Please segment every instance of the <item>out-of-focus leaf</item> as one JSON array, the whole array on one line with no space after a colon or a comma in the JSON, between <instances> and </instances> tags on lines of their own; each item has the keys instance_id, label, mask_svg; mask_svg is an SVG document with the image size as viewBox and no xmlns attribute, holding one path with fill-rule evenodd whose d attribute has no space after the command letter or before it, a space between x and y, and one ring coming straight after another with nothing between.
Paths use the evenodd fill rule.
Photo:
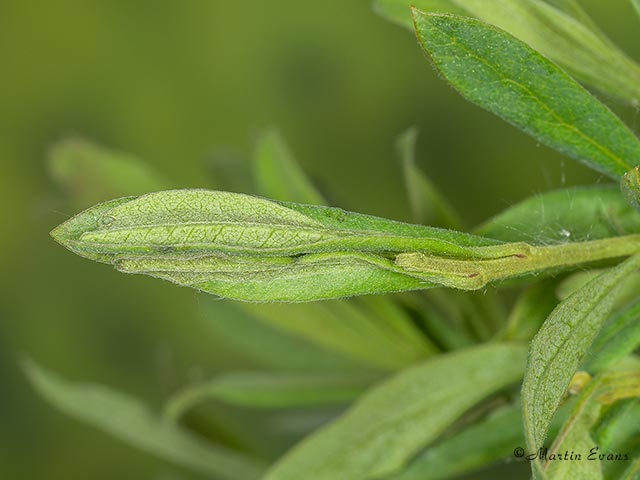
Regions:
<instances>
[{"instance_id":1,"label":"out-of-focus leaf","mask_svg":"<svg viewBox=\"0 0 640 480\"><path fill-rule=\"evenodd\" d=\"M397 143L397 147L402 164L405 185L408 195L410 207L413 215L413 220L418 223L441 226L446 228L461 229L463 223L460 216L429 178L415 165L415 148L418 132L417 128L412 127L400 136Z\"/></svg>"},{"instance_id":2,"label":"out-of-focus leaf","mask_svg":"<svg viewBox=\"0 0 640 480\"><path fill-rule=\"evenodd\" d=\"M640 78L640 67L608 39L594 24L585 12L572 0L552 0L555 5L539 0L454 0L422 3L409 0L378 0L374 5L377 12L393 21L412 28L408 7L414 5L417 9L428 12L451 13L474 17L507 31L564 68L581 81L611 95L635 104L640 100L640 88L637 83Z\"/></svg>"},{"instance_id":3,"label":"out-of-focus leaf","mask_svg":"<svg viewBox=\"0 0 640 480\"><path fill-rule=\"evenodd\" d=\"M254 159L253 167L256 190L258 194L278 200L317 205L327 204L325 200L305 174L294 158L282 135L276 130L271 129L263 133L259 140Z\"/></svg>"},{"instance_id":4,"label":"out-of-focus leaf","mask_svg":"<svg viewBox=\"0 0 640 480\"><path fill-rule=\"evenodd\" d=\"M620 480L640 480L640 458L635 458L624 472L620 478ZM639 13L640 12L640 8L638 8Z\"/></svg>"},{"instance_id":5,"label":"out-of-focus leaf","mask_svg":"<svg viewBox=\"0 0 640 480\"><path fill-rule=\"evenodd\" d=\"M35 389L48 401L63 412L82 421L92 425L137 448L166 460L196 471L218 478L233 480L247 480L259 477L265 466L258 461L228 449L201 440L180 427L165 421L138 400L126 395L98 385L75 384L68 382L53 375L31 361L26 361L24 365L24 369Z\"/></svg>"},{"instance_id":6,"label":"out-of-focus leaf","mask_svg":"<svg viewBox=\"0 0 640 480\"><path fill-rule=\"evenodd\" d=\"M475 230L477 234L506 241L524 241L537 244L550 244L606 238L626 233L640 232L640 214L626 203L616 185L573 187L546 192L530 197L508 208L481 225Z\"/></svg>"},{"instance_id":7,"label":"out-of-focus leaf","mask_svg":"<svg viewBox=\"0 0 640 480\"><path fill-rule=\"evenodd\" d=\"M631 0L631 2L638 16L640 16L640 0Z\"/></svg>"},{"instance_id":8,"label":"out-of-focus leaf","mask_svg":"<svg viewBox=\"0 0 640 480\"><path fill-rule=\"evenodd\" d=\"M166 414L169 418L177 419L196 405L206 401L215 400L243 407L264 409L347 404L357 397L374 381L381 377L346 374L306 372L302 373L282 372L251 372L246 371L221 374L213 379L186 387L175 394L167 403Z\"/></svg>"},{"instance_id":9,"label":"out-of-focus leaf","mask_svg":"<svg viewBox=\"0 0 640 480\"><path fill-rule=\"evenodd\" d=\"M598 334L584 362L583 368L590 372L596 372L601 371L613 365L618 361L630 354L640 346L640 300L639 300L609 320Z\"/></svg>"},{"instance_id":10,"label":"out-of-focus leaf","mask_svg":"<svg viewBox=\"0 0 640 480\"><path fill-rule=\"evenodd\" d=\"M472 345L474 341L458 316L457 305L450 305L445 302L445 307L454 307L450 309L441 310L435 301L422 295L410 294L399 294L396 298L408 309L414 314L421 327L433 341L447 351L465 347ZM454 292L447 290L439 292L443 298ZM436 295L438 302L441 298ZM433 290L432 293L437 292L437 290ZM456 312L452 315L451 311Z\"/></svg>"},{"instance_id":11,"label":"out-of-focus leaf","mask_svg":"<svg viewBox=\"0 0 640 480\"><path fill-rule=\"evenodd\" d=\"M457 6L453 0L373 0L372 6L374 11L379 15L389 20L412 30L414 26L411 14L411 7L413 6L419 10L427 12L450 13L456 13L462 15L468 14L465 9Z\"/></svg>"},{"instance_id":12,"label":"out-of-focus leaf","mask_svg":"<svg viewBox=\"0 0 640 480\"><path fill-rule=\"evenodd\" d=\"M148 165L132 155L108 149L79 138L69 138L54 145L49 152L48 164L50 175L60 188L72 198L74 204L80 207L84 207L116 197L142 194L166 189L171 187L170 183Z\"/></svg>"},{"instance_id":13,"label":"out-of-focus leaf","mask_svg":"<svg viewBox=\"0 0 640 480\"><path fill-rule=\"evenodd\" d=\"M640 211L640 166L636 166L627 172L621 179L620 186L621 191L627 202L637 210Z\"/></svg>"},{"instance_id":14,"label":"out-of-focus leaf","mask_svg":"<svg viewBox=\"0 0 640 480\"><path fill-rule=\"evenodd\" d=\"M625 423L634 420L632 413L634 405L637 404L637 399L631 398L626 399L604 407L601 415L597 423L592 427L592 436L595 441L595 445L597 445L604 451L611 450L616 439L619 434L625 435L627 429Z\"/></svg>"},{"instance_id":15,"label":"out-of-focus leaf","mask_svg":"<svg viewBox=\"0 0 640 480\"><path fill-rule=\"evenodd\" d=\"M253 187L250 161L243 153L228 147L220 147L212 149L206 156L205 164L209 178L211 182L210 186L217 190L221 190L237 192L251 192Z\"/></svg>"},{"instance_id":16,"label":"out-of-focus leaf","mask_svg":"<svg viewBox=\"0 0 640 480\"><path fill-rule=\"evenodd\" d=\"M330 348L324 347L321 343L310 341L303 337L289 332L253 315L249 305L244 303L222 302L211 299L202 299L201 304L203 320L219 341L245 357L257 366L284 371L301 371L324 372L372 370L372 367L365 362ZM297 321L297 317L290 320Z\"/></svg>"},{"instance_id":17,"label":"out-of-focus leaf","mask_svg":"<svg viewBox=\"0 0 640 480\"><path fill-rule=\"evenodd\" d=\"M549 455L561 455L565 452L577 452L581 455L587 455L595 444L591 435L590 430L599 417L602 407L597 398L601 379L594 379L582 391L569 416L558 435L557 439L549 450ZM588 461L585 457L575 461L550 461L545 466L547 477L556 480L571 480L577 478L587 480L603 480L602 467L600 460L596 458Z\"/></svg>"},{"instance_id":18,"label":"out-of-focus leaf","mask_svg":"<svg viewBox=\"0 0 640 480\"><path fill-rule=\"evenodd\" d=\"M546 279L537 282L522 292L511 311L508 321L502 336L505 340L524 341L528 341L535 335L545 320L553 310L557 303L557 298L555 294L555 287L557 283L554 279Z\"/></svg>"},{"instance_id":19,"label":"out-of-focus leaf","mask_svg":"<svg viewBox=\"0 0 640 480\"><path fill-rule=\"evenodd\" d=\"M613 113L564 72L526 44L504 31L475 19L453 15L427 14L414 10L414 18L420 43L433 60L436 67L451 84L469 100L494 113L531 135L539 141L617 180L634 166L640 164L640 141Z\"/></svg>"},{"instance_id":20,"label":"out-of-focus leaf","mask_svg":"<svg viewBox=\"0 0 640 480\"><path fill-rule=\"evenodd\" d=\"M436 348L424 337L414 341L417 332L404 333L391 323L352 302L338 301L292 305L265 304L261 305L246 305L247 309L264 322L313 343L330 349L379 369L397 369L414 363L436 352ZM407 329L412 327L407 323Z\"/></svg>"},{"instance_id":21,"label":"out-of-focus leaf","mask_svg":"<svg viewBox=\"0 0 640 480\"><path fill-rule=\"evenodd\" d=\"M377 386L361 397L349 411L337 420L308 437L275 464L266 475L265 480L298 480L313 472L314 480L333 480L340 477L355 480L376 478L397 472L419 451L431 443L461 415L482 399L519 379L522 373L526 352L522 345L493 343L438 356L426 362L403 371Z\"/></svg>"},{"instance_id":22,"label":"out-of-focus leaf","mask_svg":"<svg viewBox=\"0 0 640 480\"><path fill-rule=\"evenodd\" d=\"M531 342L527 367L522 388L522 400L525 431L528 450L533 452L542 447L552 418L577 368L596 335L609 314L615 299L616 288L622 280L640 267L640 255L636 255L599 276L558 305L547 319L538 333ZM532 463L534 476L540 476L541 466L537 458Z\"/></svg>"},{"instance_id":23,"label":"out-of-focus leaf","mask_svg":"<svg viewBox=\"0 0 640 480\"><path fill-rule=\"evenodd\" d=\"M433 445L409 464L407 468L400 473L389 477L389 480L441 480L454 478L512 456L514 447L523 443L523 432L520 405L514 404L497 410L485 419L475 424L452 437Z\"/></svg>"}]
</instances>

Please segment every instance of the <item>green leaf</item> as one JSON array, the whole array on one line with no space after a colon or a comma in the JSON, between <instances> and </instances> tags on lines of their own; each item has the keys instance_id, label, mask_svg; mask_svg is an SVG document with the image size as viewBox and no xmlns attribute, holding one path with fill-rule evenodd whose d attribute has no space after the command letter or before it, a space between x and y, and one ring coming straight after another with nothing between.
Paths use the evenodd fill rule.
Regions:
<instances>
[{"instance_id":1,"label":"green leaf","mask_svg":"<svg viewBox=\"0 0 640 480\"><path fill-rule=\"evenodd\" d=\"M634 166L640 164L640 141L611 111L555 65L524 43L502 30L474 19L452 15L427 14L414 10L414 18L420 43L433 60L436 67L451 84L469 100L494 113L531 135L539 141L617 180Z\"/></svg>"},{"instance_id":2,"label":"green leaf","mask_svg":"<svg viewBox=\"0 0 640 480\"><path fill-rule=\"evenodd\" d=\"M631 353L640 346L640 299L633 304L619 313L606 323L594 341L587 357L585 360L583 368L590 372L596 372L601 371L613 365L617 362Z\"/></svg>"},{"instance_id":3,"label":"green leaf","mask_svg":"<svg viewBox=\"0 0 640 480\"><path fill-rule=\"evenodd\" d=\"M519 341L528 341L537 333L540 327L555 307L557 303L557 299L555 293L555 288L558 282L554 279L545 279L535 283L521 293L511 311L504 331L500 336L506 340Z\"/></svg>"},{"instance_id":4,"label":"green leaf","mask_svg":"<svg viewBox=\"0 0 640 480\"><path fill-rule=\"evenodd\" d=\"M638 16L640 16L640 0L631 0L631 2Z\"/></svg>"},{"instance_id":5,"label":"green leaf","mask_svg":"<svg viewBox=\"0 0 640 480\"><path fill-rule=\"evenodd\" d=\"M415 164L415 147L418 131L413 126L400 136L397 143L398 150L402 163L405 186L408 194L410 207L413 215L413 220L418 223L434 224L443 226L447 228L460 229L463 223L459 215L433 183Z\"/></svg>"},{"instance_id":6,"label":"green leaf","mask_svg":"<svg viewBox=\"0 0 640 480\"><path fill-rule=\"evenodd\" d=\"M257 193L278 200L296 202L315 205L325 204L326 202L321 194L316 189L295 160L282 135L276 130L271 129L263 133L258 142L253 164L253 170Z\"/></svg>"},{"instance_id":7,"label":"green leaf","mask_svg":"<svg viewBox=\"0 0 640 480\"><path fill-rule=\"evenodd\" d=\"M475 230L477 234L505 241L524 241L535 244L550 244L600 239L627 233L640 232L640 215L626 203L618 188L613 185L599 185L596 186L573 187L542 193L528 198L512 206L490 219Z\"/></svg>"},{"instance_id":8,"label":"green leaf","mask_svg":"<svg viewBox=\"0 0 640 480\"><path fill-rule=\"evenodd\" d=\"M199 303L202 307L202 318L218 341L251 361L254 365L283 371L348 372L372 369L367 363L317 343L271 324L253 315L250 304L233 302L220 302L215 299L203 298ZM301 319L295 317L294 322Z\"/></svg>"},{"instance_id":9,"label":"green leaf","mask_svg":"<svg viewBox=\"0 0 640 480\"><path fill-rule=\"evenodd\" d=\"M495 343L439 356L401 372L369 391L343 416L305 439L273 466L264 480L298 480L313 472L314 480L345 478L352 480L378 478L398 471L421 449L430 444L466 411L484 398L518 380L521 376L526 353L522 345Z\"/></svg>"},{"instance_id":10,"label":"green leaf","mask_svg":"<svg viewBox=\"0 0 640 480\"><path fill-rule=\"evenodd\" d=\"M640 211L640 167L634 167L623 176L620 185L621 190L628 203L636 209Z\"/></svg>"},{"instance_id":11,"label":"green leaf","mask_svg":"<svg viewBox=\"0 0 640 480\"><path fill-rule=\"evenodd\" d=\"M603 405L597 401L601 379L594 379L581 393L567 420L560 431L556 440L548 452L549 458L553 455L562 455L566 452L575 452L583 457L574 461L550 461L545 465L547 475L554 480L568 480L576 478L583 480L603 480L602 465L598 458L590 460L586 458L591 450L596 444L590 433L591 428L599 418Z\"/></svg>"},{"instance_id":12,"label":"green leaf","mask_svg":"<svg viewBox=\"0 0 640 480\"><path fill-rule=\"evenodd\" d=\"M496 410L481 421L469 427L452 437L435 444L417 457L401 473L391 476L388 480L442 480L457 477L489 465L498 461L512 458L514 447L523 443L523 430L519 403Z\"/></svg>"},{"instance_id":13,"label":"green leaf","mask_svg":"<svg viewBox=\"0 0 640 480\"><path fill-rule=\"evenodd\" d=\"M289 333L358 361L373 368L386 370L395 369L410 365L435 353L436 349L428 340L414 331L405 313L395 312L387 317L375 312L363 302L328 301L316 303L293 305L263 304L245 306L255 317L268 324ZM404 323L408 333L400 328L397 315L404 315L399 321Z\"/></svg>"},{"instance_id":14,"label":"green leaf","mask_svg":"<svg viewBox=\"0 0 640 480\"><path fill-rule=\"evenodd\" d=\"M450 13L474 17L507 31L564 68L581 81L611 95L635 104L640 100L640 88L637 83L640 78L640 67L621 51L602 33L575 0L551 0L547 2L539 0L493 0L489 2L482 0L449 0L416 2L411 0L376 0L373 10L390 20L413 29L409 9L411 5L424 12Z\"/></svg>"},{"instance_id":15,"label":"green leaf","mask_svg":"<svg viewBox=\"0 0 640 480\"><path fill-rule=\"evenodd\" d=\"M528 451L536 451L542 447L552 418L577 368L611 310L618 285L630 274L640 267L640 255L636 255L594 279L557 306L532 341L529 350L529 357L522 390L523 413ZM531 462L535 476L540 469L539 460Z\"/></svg>"},{"instance_id":16,"label":"green leaf","mask_svg":"<svg viewBox=\"0 0 640 480\"><path fill-rule=\"evenodd\" d=\"M495 240L454 231L401 223L333 208L278 202L241 194L196 189L167 191L115 200L92 207L54 229L51 234L57 241L79 255L114 266L122 272L145 274L224 297L254 302L283 301L296 302L429 288L438 285L468 290L479 289L491 282L553 268L567 268L577 264L630 255L640 246L640 235L631 235L590 242L538 247L522 243L501 244Z\"/></svg>"},{"instance_id":17,"label":"green leaf","mask_svg":"<svg viewBox=\"0 0 640 480\"><path fill-rule=\"evenodd\" d=\"M620 480L640 480L640 458L635 458L631 463L620 478ZM639 13L640 12L640 8L638 8Z\"/></svg>"},{"instance_id":18,"label":"green leaf","mask_svg":"<svg viewBox=\"0 0 640 480\"><path fill-rule=\"evenodd\" d=\"M265 467L258 461L222 447L203 441L178 426L166 422L137 399L98 385L73 384L53 375L31 361L26 361L22 366L35 389L48 401L62 412L94 426L125 442L130 445L163 459L204 474L231 480L244 480L258 478Z\"/></svg>"},{"instance_id":19,"label":"green leaf","mask_svg":"<svg viewBox=\"0 0 640 480\"><path fill-rule=\"evenodd\" d=\"M380 377L349 374L303 372L305 373L279 372L227 372L207 381L188 386L174 394L167 404L166 417L176 420L199 403L215 400L242 407L262 409L272 409L332 405L341 405L349 403L365 390L371 383Z\"/></svg>"},{"instance_id":20,"label":"green leaf","mask_svg":"<svg viewBox=\"0 0 640 480\"><path fill-rule=\"evenodd\" d=\"M48 164L50 175L59 188L72 198L74 204L84 207L112 198L128 195L138 195L152 191L164 190L170 187L170 183L141 160L131 155L105 148L81 138L69 138L54 145L49 153Z\"/></svg>"}]
</instances>

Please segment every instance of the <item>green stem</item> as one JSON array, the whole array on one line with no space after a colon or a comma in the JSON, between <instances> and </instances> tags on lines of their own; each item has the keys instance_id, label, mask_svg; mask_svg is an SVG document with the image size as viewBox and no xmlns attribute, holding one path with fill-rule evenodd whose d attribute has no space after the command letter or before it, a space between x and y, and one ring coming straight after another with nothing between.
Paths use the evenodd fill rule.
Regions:
<instances>
[{"instance_id":1,"label":"green stem","mask_svg":"<svg viewBox=\"0 0 640 480\"><path fill-rule=\"evenodd\" d=\"M571 266L628 256L640 251L640 233L606 239L547 246L534 246L524 243L504 244L506 255L499 258L472 260L453 259L421 253L404 253L396 256L395 264L407 272L448 287L470 290L479 289L492 282L554 268Z\"/></svg>"}]
</instances>

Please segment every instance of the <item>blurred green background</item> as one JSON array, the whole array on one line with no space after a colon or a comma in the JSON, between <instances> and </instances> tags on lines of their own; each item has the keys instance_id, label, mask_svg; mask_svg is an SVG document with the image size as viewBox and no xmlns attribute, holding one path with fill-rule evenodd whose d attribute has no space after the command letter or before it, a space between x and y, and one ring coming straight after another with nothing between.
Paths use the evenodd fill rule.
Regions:
<instances>
[{"instance_id":1,"label":"blurred green background","mask_svg":"<svg viewBox=\"0 0 640 480\"><path fill-rule=\"evenodd\" d=\"M142 397L155 406L178 386L223 369L241 367L245 361L216 337L209 324L215 312L225 316L229 302L220 300L203 316L203 302L211 302L195 292L142 276L126 276L67 252L48 237L49 230L76 212L53 185L44 160L52 143L74 134L141 157L179 188L216 185L215 162L240 162L251 156L257 136L267 125L279 127L302 165L337 207L409 221L407 202L394 146L398 134L413 124L419 126L418 162L472 225L520 199L551 188L603 180L585 168L568 161L460 98L434 73L410 33L374 15L367 0L308 2L286 0L230 2L195 0L165 2L110 0L44 2L5 0L0 3L0 157L2 165L0 256L2 268L0 299L0 478L29 479L197 478L59 414L32 391L17 364L24 355L71 379L103 383ZM599 23L632 56L640 59L639 24L626 0L583 2ZM637 132L640 126L637 110L612 105Z\"/></svg>"}]
</instances>

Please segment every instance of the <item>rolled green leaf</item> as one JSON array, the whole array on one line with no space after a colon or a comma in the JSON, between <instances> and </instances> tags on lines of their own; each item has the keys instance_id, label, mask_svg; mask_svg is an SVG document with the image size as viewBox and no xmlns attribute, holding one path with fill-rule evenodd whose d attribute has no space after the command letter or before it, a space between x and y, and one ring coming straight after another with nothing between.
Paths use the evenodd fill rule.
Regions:
<instances>
[{"instance_id":1,"label":"rolled green leaf","mask_svg":"<svg viewBox=\"0 0 640 480\"><path fill-rule=\"evenodd\" d=\"M414 10L413 14L419 40L424 49L432 58L436 67L451 84L467 99L496 114L545 144L617 180L634 166L640 164L640 142L628 128L613 113L558 67L526 44L504 31L475 19L453 15L427 14Z\"/></svg>"},{"instance_id":2,"label":"rolled green leaf","mask_svg":"<svg viewBox=\"0 0 640 480\"><path fill-rule=\"evenodd\" d=\"M179 426L165 421L137 399L98 385L74 384L53 375L31 361L26 361L23 367L34 388L49 402L63 412L104 431L134 447L194 471L218 478L232 480L246 480L259 478L265 466L257 460L217 445L205 442Z\"/></svg>"},{"instance_id":3,"label":"rolled green leaf","mask_svg":"<svg viewBox=\"0 0 640 480\"><path fill-rule=\"evenodd\" d=\"M625 278L640 267L640 255L635 255L623 263L605 272L574 293L555 308L531 343L528 362L522 389L522 402L525 430L528 450L534 452L542 447L552 419L575 372L612 308L618 287ZM542 467L539 461L535 460L532 464L534 476L540 476Z\"/></svg>"},{"instance_id":4,"label":"rolled green leaf","mask_svg":"<svg viewBox=\"0 0 640 480\"><path fill-rule=\"evenodd\" d=\"M314 480L333 480L340 478L359 480L378 478L397 472L420 450L430 444L467 410L484 398L518 380L522 374L526 348L522 345L493 343L439 356L401 372L375 387L359 399L349 411L337 420L306 438L270 469L264 480L297 480L307 477L312 471Z\"/></svg>"},{"instance_id":5,"label":"rolled green leaf","mask_svg":"<svg viewBox=\"0 0 640 480\"><path fill-rule=\"evenodd\" d=\"M439 285L468 290L479 289L491 282L553 268L567 268L578 264L631 255L640 248L640 235L631 235L587 242L535 247L525 243L507 243L454 231L401 223L333 208L278 202L241 194L203 190L173 190L114 200L88 209L54 229L51 234L60 243L81 256L112 265L122 272L146 274L221 296L245 301L305 301L428 288Z\"/></svg>"}]
</instances>

